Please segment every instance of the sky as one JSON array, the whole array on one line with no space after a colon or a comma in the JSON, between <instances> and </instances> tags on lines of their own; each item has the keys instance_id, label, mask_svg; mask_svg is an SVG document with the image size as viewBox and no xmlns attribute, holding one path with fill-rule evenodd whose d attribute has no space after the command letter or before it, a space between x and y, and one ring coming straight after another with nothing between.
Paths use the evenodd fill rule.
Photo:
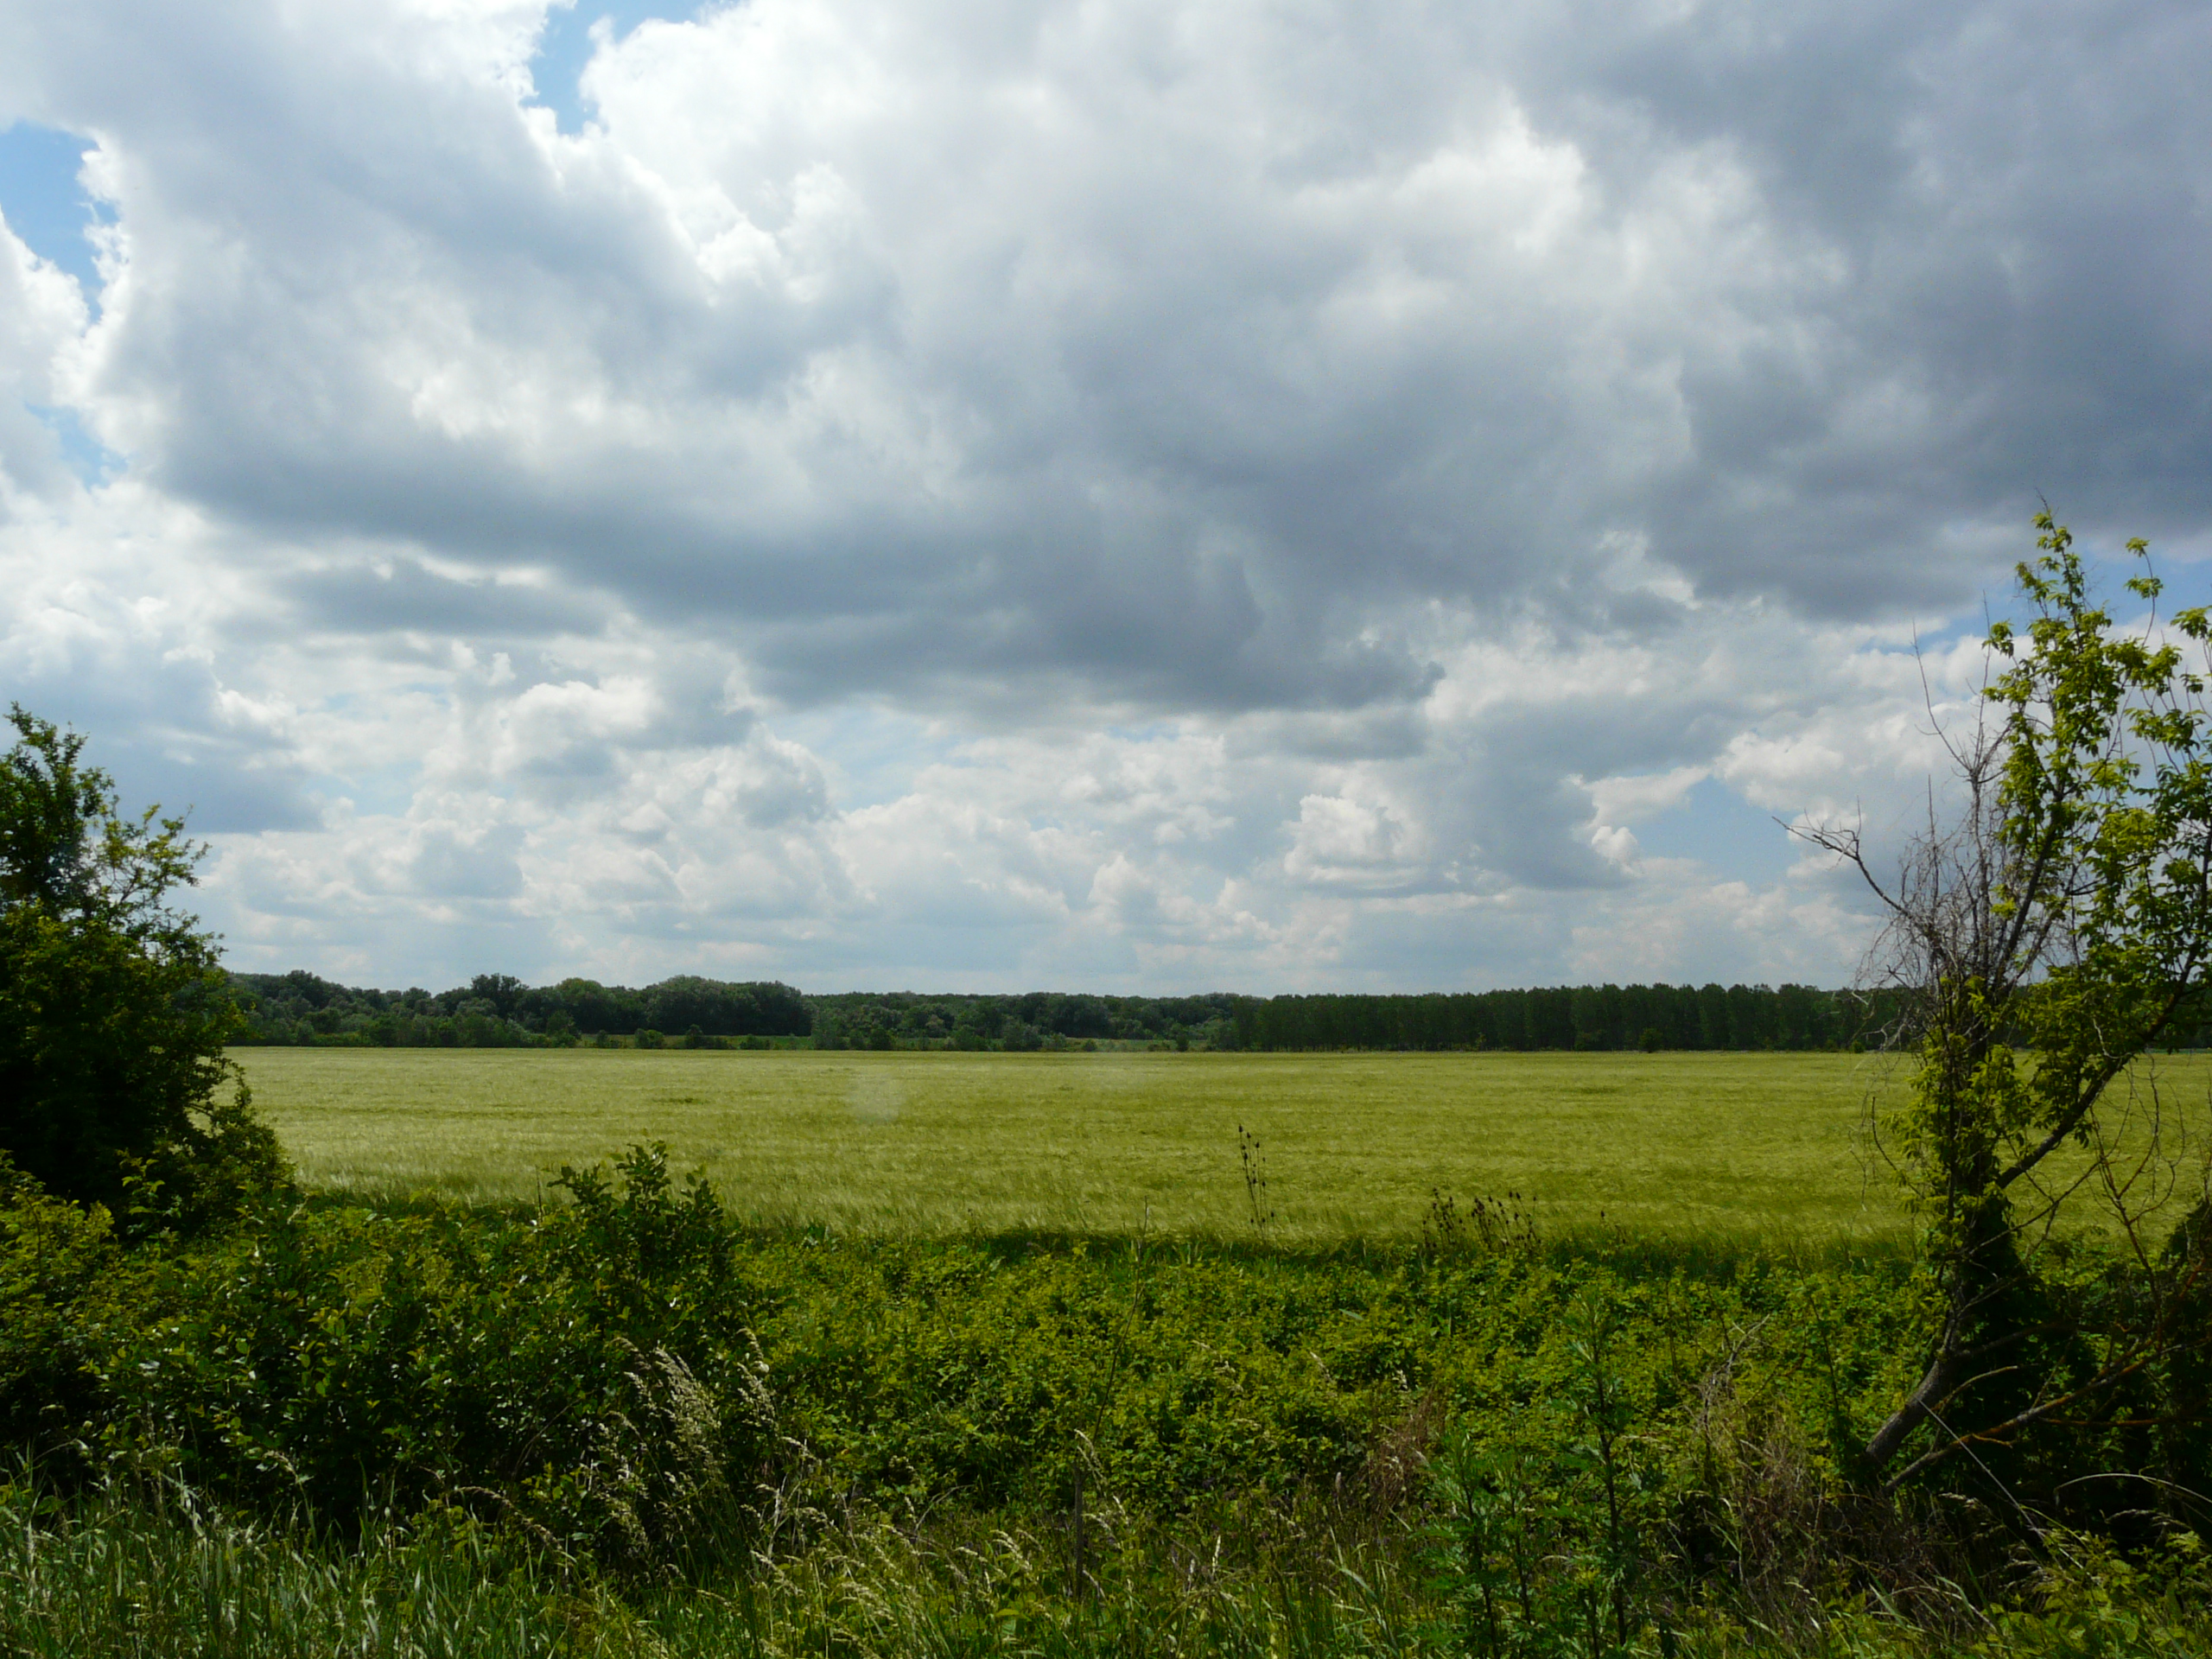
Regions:
<instances>
[{"instance_id":1,"label":"sky","mask_svg":"<svg viewBox=\"0 0 2212 1659\"><path fill-rule=\"evenodd\" d=\"M834 989L1407 990L1630 980L1848 982L1870 939L1869 899L1788 826L1856 822L1888 849L1941 800L1939 726L1972 718L1984 631L2047 499L2110 576L2139 535L2185 593L2212 582L2212 33L2196 3L1520 3L755 0L741 5L509 0L0 0L0 695L83 731L129 801L184 808L209 849L196 901L235 966L436 988L486 971L644 982L684 971Z\"/></svg>"}]
</instances>

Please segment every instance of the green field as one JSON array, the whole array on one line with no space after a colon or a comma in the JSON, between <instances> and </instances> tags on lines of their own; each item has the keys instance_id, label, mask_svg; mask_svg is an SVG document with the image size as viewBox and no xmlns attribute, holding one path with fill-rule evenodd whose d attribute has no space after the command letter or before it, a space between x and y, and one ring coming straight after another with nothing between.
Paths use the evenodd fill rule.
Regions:
<instances>
[{"instance_id":1,"label":"green field","mask_svg":"<svg viewBox=\"0 0 2212 1659\"><path fill-rule=\"evenodd\" d=\"M1291 1242L1406 1235L1420 1228L1433 1188L1467 1199L1517 1192L1548 1226L1622 1226L1641 1234L1853 1240L1894 1236L1901 1221L1887 1174L1869 1161L1867 1098L1890 1075L1882 1060L1822 1054L993 1054L271 1049L241 1052L255 1094L309 1184L376 1193L435 1189L461 1198L534 1197L563 1163L590 1163L632 1141L665 1141L681 1167L704 1167L734 1211L756 1220L921 1234L1022 1229L1249 1236L1252 1209L1239 1157L1238 1125L1258 1137L1272 1237Z\"/></svg>"}]
</instances>

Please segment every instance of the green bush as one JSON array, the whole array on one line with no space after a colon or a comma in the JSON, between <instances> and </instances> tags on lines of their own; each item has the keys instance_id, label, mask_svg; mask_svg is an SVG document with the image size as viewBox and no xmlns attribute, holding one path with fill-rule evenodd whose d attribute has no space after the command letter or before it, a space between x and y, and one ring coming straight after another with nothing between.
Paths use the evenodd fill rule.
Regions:
<instances>
[{"instance_id":1,"label":"green bush","mask_svg":"<svg viewBox=\"0 0 2212 1659\"><path fill-rule=\"evenodd\" d=\"M184 838L181 819L124 816L107 774L79 763L84 741L14 706L9 716L19 740L0 760L0 1147L17 1167L59 1196L105 1205L130 1225L156 1220L191 1228L233 1211L243 1196L274 1185L283 1170L274 1136L251 1115L249 1097L223 1049L240 1022L211 938L166 900L175 887L190 883L201 849Z\"/></svg>"},{"instance_id":2,"label":"green bush","mask_svg":"<svg viewBox=\"0 0 2212 1659\"><path fill-rule=\"evenodd\" d=\"M104 1313L99 1299L111 1293L120 1254L106 1211L53 1198L0 1156L0 1444L43 1459L65 1446L103 1410L92 1376L99 1352L91 1338Z\"/></svg>"},{"instance_id":3,"label":"green bush","mask_svg":"<svg viewBox=\"0 0 2212 1659\"><path fill-rule=\"evenodd\" d=\"M42 1329L47 1361L12 1352L0 1416L16 1422L56 1397L59 1370L73 1377L74 1432L111 1467L152 1469L270 1513L296 1509L350 1523L377 1505L410 1512L434 1500L513 1523L549 1546L637 1571L669 1560L734 1517L773 1449L773 1412L730 1259L732 1231L706 1188L672 1192L658 1154L638 1153L612 1180L592 1171L566 1176L575 1203L538 1219L444 1211L410 1216L306 1206L279 1211L194 1248L116 1258L95 1220L73 1235L49 1199L19 1202L7 1234L10 1328ZM100 1295L85 1294L102 1271L110 1276Z\"/></svg>"},{"instance_id":4,"label":"green bush","mask_svg":"<svg viewBox=\"0 0 2212 1659\"><path fill-rule=\"evenodd\" d=\"M2152 1380L2152 1408L2161 1421L2157 1455L2170 1491L2180 1497L2184 1512L2199 1534L2212 1539L2212 1351L2200 1344L2171 1354ZM2164 1255L2161 1291L2178 1306L2173 1324L2183 1330L2212 1331L2212 1196L2201 1200L2176 1228Z\"/></svg>"}]
</instances>

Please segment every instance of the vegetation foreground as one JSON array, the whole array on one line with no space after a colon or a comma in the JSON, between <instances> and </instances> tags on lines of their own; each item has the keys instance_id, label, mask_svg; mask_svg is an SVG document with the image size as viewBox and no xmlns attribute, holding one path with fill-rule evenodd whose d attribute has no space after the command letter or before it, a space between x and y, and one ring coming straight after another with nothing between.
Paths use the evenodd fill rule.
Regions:
<instances>
[{"instance_id":1,"label":"vegetation foreground","mask_svg":"<svg viewBox=\"0 0 2212 1659\"><path fill-rule=\"evenodd\" d=\"M1656 1249L1551 1247L1507 1211L1438 1206L1418 1243L1326 1250L1014 1237L926 1241L740 1228L703 1184L673 1186L659 1156L636 1153L616 1172L572 1175L559 1208L365 1207L294 1201L199 1242L118 1243L104 1217L17 1188L1 1230L0 1387L9 1439L36 1456L0 1497L0 1646L21 1653L1569 1653L1795 1651L2191 1652L2212 1636L2186 1492L2207 1489L2192 1431L2125 1427L2207 1379L2184 1370L2139 1379L2136 1411L1993 1446L1888 1498L1851 1494L1851 1449L1910 1379L1916 1275L1902 1254L1806 1262ZM2085 1250L2070 1269L2077 1295L2126 1298L2110 1261ZM2038 1549L2007 1534L1999 1491L2059 1523ZM2139 1484L2080 1479L2102 1467L2143 1471Z\"/></svg>"}]
</instances>

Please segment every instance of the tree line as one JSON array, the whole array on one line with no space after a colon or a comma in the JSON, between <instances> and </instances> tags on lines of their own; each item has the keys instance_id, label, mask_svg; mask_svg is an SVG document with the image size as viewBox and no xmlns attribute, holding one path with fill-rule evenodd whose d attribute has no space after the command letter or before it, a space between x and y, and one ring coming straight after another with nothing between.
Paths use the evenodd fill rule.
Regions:
<instances>
[{"instance_id":1,"label":"tree line","mask_svg":"<svg viewBox=\"0 0 2212 1659\"><path fill-rule=\"evenodd\" d=\"M1617 1051L1847 1051L1890 1046L1907 1018L1907 1000L1897 987L1828 990L1794 984L1673 986L1660 983L1507 989L1478 993L1395 995L1321 995L1236 1000L1232 1027L1217 1046L1254 1050L1389 1049L1435 1051L1466 1049ZM2168 1051L2212 1048L2212 996L2196 989L2181 999L2158 1046ZM2017 1046L2032 1046L2030 1018L2043 989L2031 986L2021 992L2003 1034Z\"/></svg>"},{"instance_id":2,"label":"tree line","mask_svg":"<svg viewBox=\"0 0 2212 1659\"><path fill-rule=\"evenodd\" d=\"M1242 1001L1235 1014L1234 1046L1252 1050L1373 1049L1440 1050L1839 1050L1869 1042L1883 1025L1891 997L1797 985L1585 985L1453 994L1287 995Z\"/></svg>"},{"instance_id":3,"label":"tree line","mask_svg":"<svg viewBox=\"0 0 2212 1659\"><path fill-rule=\"evenodd\" d=\"M841 994L815 997L815 1048L880 1049L941 1047L976 1052L994 1049L1017 1052L1064 1047L1099 1040L1179 1047L1231 1047L1236 1010L1249 999L1222 992L1176 998L1035 991L1012 995Z\"/></svg>"},{"instance_id":4,"label":"tree line","mask_svg":"<svg viewBox=\"0 0 2212 1659\"><path fill-rule=\"evenodd\" d=\"M638 988L575 977L535 988L510 975L478 975L467 986L436 993L347 987L299 969L284 975L233 974L230 980L246 1020L248 1043L531 1047L606 1036L633 1039L810 1038L816 1049L1028 1051L1103 1041L1224 1050L1839 1050L1875 1039L1894 997L1796 985L1599 985L1412 995L1127 996L1040 991L1011 995L835 994L808 996L779 982L729 982L683 975Z\"/></svg>"},{"instance_id":5,"label":"tree line","mask_svg":"<svg viewBox=\"0 0 2212 1659\"><path fill-rule=\"evenodd\" d=\"M573 977L537 988L509 975L478 975L466 986L439 992L351 987L300 969L283 974L232 973L228 978L245 1027L235 1040L249 1044L494 1047L556 1046L604 1036L637 1039L809 1039L817 1049L1039 1050L1102 1040L1228 1048L1238 997L1226 994L1183 997L1116 996L1054 992L996 995L845 993L807 996L778 982L732 982L682 975L638 988Z\"/></svg>"},{"instance_id":6,"label":"tree line","mask_svg":"<svg viewBox=\"0 0 2212 1659\"><path fill-rule=\"evenodd\" d=\"M477 975L467 986L434 994L418 988L396 991L346 986L296 969L284 975L232 974L230 984L244 1016L245 1030L236 1040L251 1044L495 1047L558 1046L599 1035L705 1039L804 1037L813 1029L813 1012L797 989L777 982L731 982L683 975L637 988L574 977L535 988L510 975Z\"/></svg>"},{"instance_id":7,"label":"tree line","mask_svg":"<svg viewBox=\"0 0 2212 1659\"><path fill-rule=\"evenodd\" d=\"M245 1028L234 1040L246 1044L490 1047L556 1046L599 1038L715 1046L734 1039L805 1040L817 1050L1039 1051L1103 1042L1224 1051L1841 1051L1882 1046L1902 1014L1899 992L1757 985L1605 984L1434 994L1127 996L1040 991L1014 995L832 994L809 996L780 982L731 982L683 975L637 988L574 977L538 988L506 975L477 975L467 986L437 993L352 988L299 969L283 975L231 974ZM2193 992L2163 1036L2165 1047L2212 1047L2212 1002Z\"/></svg>"}]
</instances>

